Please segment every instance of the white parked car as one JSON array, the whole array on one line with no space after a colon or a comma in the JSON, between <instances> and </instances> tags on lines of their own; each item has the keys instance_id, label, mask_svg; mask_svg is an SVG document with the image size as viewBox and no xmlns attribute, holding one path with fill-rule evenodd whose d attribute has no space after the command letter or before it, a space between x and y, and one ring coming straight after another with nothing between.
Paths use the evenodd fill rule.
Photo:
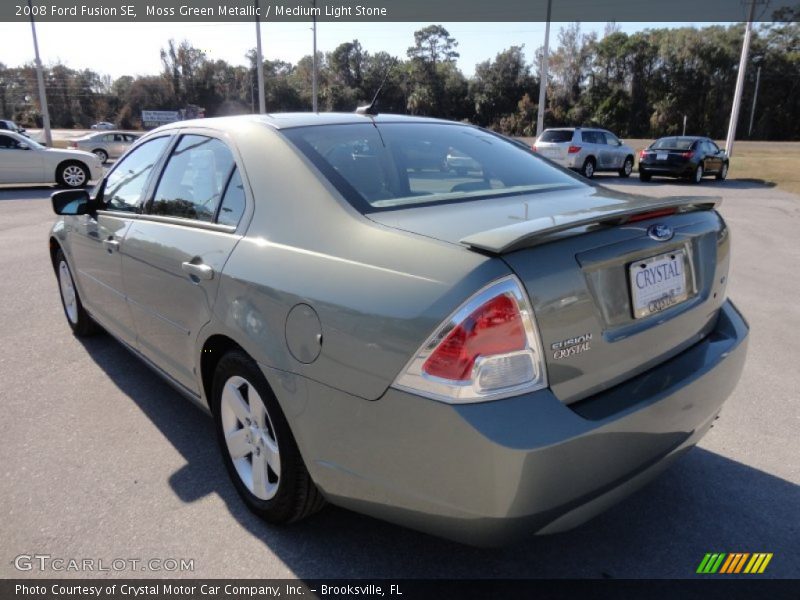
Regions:
<instances>
[{"instance_id":1,"label":"white parked car","mask_svg":"<svg viewBox=\"0 0 800 600\"><path fill-rule=\"evenodd\" d=\"M104 122L99 122L92 125L90 129L97 130L112 130L117 128L113 123L102 121Z\"/></svg>"},{"instance_id":2,"label":"white parked car","mask_svg":"<svg viewBox=\"0 0 800 600\"><path fill-rule=\"evenodd\" d=\"M14 132L4 131L0 133L0 183L57 183L65 187L76 188L86 185L89 181L101 178L104 173L99 158L92 153L78 150L64 150L45 147L31 139Z\"/></svg>"},{"instance_id":3,"label":"white parked car","mask_svg":"<svg viewBox=\"0 0 800 600\"><path fill-rule=\"evenodd\" d=\"M588 178L601 171L615 171L622 177L629 177L634 167L634 150L622 142L616 135L605 129L586 127L565 127L561 128L546 129L534 143L534 151L560 165L577 171Z\"/></svg>"}]
</instances>

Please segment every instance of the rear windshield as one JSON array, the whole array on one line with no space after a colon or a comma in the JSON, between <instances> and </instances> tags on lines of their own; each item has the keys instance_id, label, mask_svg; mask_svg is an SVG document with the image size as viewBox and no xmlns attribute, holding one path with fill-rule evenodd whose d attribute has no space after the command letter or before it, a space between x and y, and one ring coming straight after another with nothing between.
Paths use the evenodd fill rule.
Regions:
<instances>
[{"instance_id":1,"label":"rear windshield","mask_svg":"<svg viewBox=\"0 0 800 600\"><path fill-rule=\"evenodd\" d=\"M367 121L363 124L329 125L302 127L280 131L311 160L348 201L363 213L429 204L482 199L550 190L555 188L584 186L578 179L498 136L473 127L447 123L397 123L377 124Z\"/></svg>"},{"instance_id":2,"label":"rear windshield","mask_svg":"<svg viewBox=\"0 0 800 600\"><path fill-rule=\"evenodd\" d=\"M569 130L550 130L542 133L542 134L538 141L554 143L559 143L572 141L573 135L573 131Z\"/></svg>"},{"instance_id":3,"label":"rear windshield","mask_svg":"<svg viewBox=\"0 0 800 600\"><path fill-rule=\"evenodd\" d=\"M675 137L668 137L666 138L662 138L654 142L651 148L654 149L666 149L689 150L697 140Z\"/></svg>"}]
</instances>

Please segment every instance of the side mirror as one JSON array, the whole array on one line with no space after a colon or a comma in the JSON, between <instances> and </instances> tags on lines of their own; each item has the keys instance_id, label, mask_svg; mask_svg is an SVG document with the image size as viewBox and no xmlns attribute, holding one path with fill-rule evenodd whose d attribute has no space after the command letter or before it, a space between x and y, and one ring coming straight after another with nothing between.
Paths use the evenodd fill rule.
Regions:
<instances>
[{"instance_id":1,"label":"side mirror","mask_svg":"<svg viewBox=\"0 0 800 600\"><path fill-rule=\"evenodd\" d=\"M57 192L51 194L51 200L53 211L58 215L68 215L72 216L79 215L88 214L94 210L94 204L86 190L66 190Z\"/></svg>"},{"instance_id":2,"label":"side mirror","mask_svg":"<svg viewBox=\"0 0 800 600\"><path fill-rule=\"evenodd\" d=\"M620 139L618 141L617 139L618 146L622 146L624 145L624 141Z\"/></svg>"},{"instance_id":3,"label":"side mirror","mask_svg":"<svg viewBox=\"0 0 800 600\"><path fill-rule=\"evenodd\" d=\"M17 145L17 149L24 150L30 150L30 146L27 143L23 142L18 142Z\"/></svg>"}]
</instances>

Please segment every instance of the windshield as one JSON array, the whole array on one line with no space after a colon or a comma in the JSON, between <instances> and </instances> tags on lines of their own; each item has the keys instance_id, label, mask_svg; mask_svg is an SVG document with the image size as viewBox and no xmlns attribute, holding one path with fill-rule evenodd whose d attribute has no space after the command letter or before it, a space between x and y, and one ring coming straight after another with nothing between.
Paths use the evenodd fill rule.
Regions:
<instances>
[{"instance_id":1,"label":"windshield","mask_svg":"<svg viewBox=\"0 0 800 600\"><path fill-rule=\"evenodd\" d=\"M474 127L442 123L397 123L377 124L367 121L362 124L309 126L280 131L312 161L348 201L363 213L428 204L482 199L584 185L578 179L498 136Z\"/></svg>"},{"instance_id":2,"label":"windshield","mask_svg":"<svg viewBox=\"0 0 800 600\"><path fill-rule=\"evenodd\" d=\"M46 147L30 138L24 136L18 141L21 143L27 144L29 148L36 149L43 149Z\"/></svg>"},{"instance_id":3,"label":"windshield","mask_svg":"<svg viewBox=\"0 0 800 600\"><path fill-rule=\"evenodd\" d=\"M668 149L689 150L695 142L696 140L692 139L673 137L668 137L666 138L662 138L653 143L651 147L653 149Z\"/></svg>"}]
</instances>

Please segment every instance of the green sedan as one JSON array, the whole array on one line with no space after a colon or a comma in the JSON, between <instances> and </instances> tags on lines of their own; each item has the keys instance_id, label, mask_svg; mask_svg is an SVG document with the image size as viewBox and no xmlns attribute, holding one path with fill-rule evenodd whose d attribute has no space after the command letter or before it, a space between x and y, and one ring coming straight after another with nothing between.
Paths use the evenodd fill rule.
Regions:
<instances>
[{"instance_id":1,"label":"green sedan","mask_svg":"<svg viewBox=\"0 0 800 600\"><path fill-rule=\"evenodd\" d=\"M657 199L611 192L484 129L441 120L372 114L275 114L177 122L154 130L135 143L92 191L62 191L52 197L57 219L48 241L68 326L80 337L103 329L213 416L223 463L246 506L273 524L296 522L330 503L466 543L492 546L526 535L574 528L648 482L706 434L737 382L745 360L748 325L726 294L731 238L714 199L685 197ZM442 169L448 155L469 158L470 169ZM419 161L420 147L435 159Z\"/></svg>"}]
</instances>

